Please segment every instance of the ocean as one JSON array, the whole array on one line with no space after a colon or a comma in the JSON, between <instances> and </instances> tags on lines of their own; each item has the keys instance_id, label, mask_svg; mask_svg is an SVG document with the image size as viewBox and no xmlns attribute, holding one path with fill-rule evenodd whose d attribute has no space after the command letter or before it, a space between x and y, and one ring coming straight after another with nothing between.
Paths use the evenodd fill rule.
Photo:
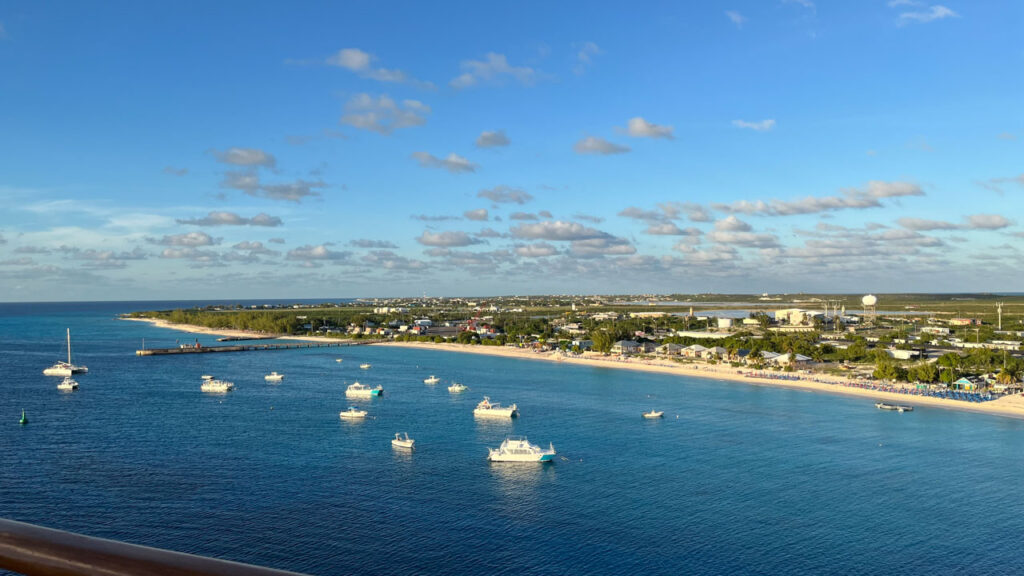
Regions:
<instances>
[{"instance_id":1,"label":"ocean","mask_svg":"<svg viewBox=\"0 0 1024 576\"><path fill-rule=\"evenodd\" d=\"M182 305L165 302L0 304L0 517L145 545L315 574L1024 574L1024 420L925 408L902 414L880 411L863 399L694 378L444 352L367 346L343 348L136 358L144 338L149 348L195 341L196 336L117 319L118 313ZM525 435L535 444L553 443L558 455L551 465L489 464L484 458L508 435ZM65 329L70 327L74 360L89 367L76 392L63 394L42 370L65 355ZM517 403L522 417L510 422L475 422L471 409L486 395L501 403ZM346 401L343 388L354 381L385 387L383 398ZM199 392L202 373L234 381L237 390L222 396ZM389 442L396 432L407 432L417 441L415 453L394 451ZM341 422L337 413L354 404L370 412L365 423ZM273 370L286 375L282 384L267 384L262 377ZM445 387L455 379L470 390L454 396ZM665 410L664 420L643 420L641 411ZM422 383L431 373L443 378L435 387ZM203 345L216 345L214 336L197 336ZM24 408L31 424L17 424Z\"/></svg>"}]
</instances>

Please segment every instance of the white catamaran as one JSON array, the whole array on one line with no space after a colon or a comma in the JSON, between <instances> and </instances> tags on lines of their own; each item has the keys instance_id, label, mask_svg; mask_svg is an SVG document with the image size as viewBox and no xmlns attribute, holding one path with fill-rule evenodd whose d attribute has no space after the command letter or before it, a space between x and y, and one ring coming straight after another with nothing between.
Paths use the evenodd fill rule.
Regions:
<instances>
[{"instance_id":1,"label":"white catamaran","mask_svg":"<svg viewBox=\"0 0 1024 576\"><path fill-rule=\"evenodd\" d=\"M75 374L88 372L88 368L84 366L77 366L71 363L70 329L67 329L67 361L59 361L49 368L44 369L43 374L50 376L62 376L67 377Z\"/></svg>"}]
</instances>

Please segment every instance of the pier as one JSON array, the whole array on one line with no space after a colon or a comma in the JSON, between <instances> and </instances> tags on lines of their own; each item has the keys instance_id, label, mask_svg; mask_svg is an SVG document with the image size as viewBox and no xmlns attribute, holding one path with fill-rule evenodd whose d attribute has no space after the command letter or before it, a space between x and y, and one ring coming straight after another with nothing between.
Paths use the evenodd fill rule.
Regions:
<instances>
[{"instance_id":1,"label":"pier","mask_svg":"<svg viewBox=\"0 0 1024 576\"><path fill-rule=\"evenodd\" d=\"M190 354L199 354L225 352L236 352L282 350L317 348L327 348L344 347L374 344L388 341L384 339L368 339L366 340L354 340L338 342L312 342L296 343L252 344L204 347L199 345L189 345L172 348L157 348L136 350L136 356L142 356Z\"/></svg>"}]
</instances>

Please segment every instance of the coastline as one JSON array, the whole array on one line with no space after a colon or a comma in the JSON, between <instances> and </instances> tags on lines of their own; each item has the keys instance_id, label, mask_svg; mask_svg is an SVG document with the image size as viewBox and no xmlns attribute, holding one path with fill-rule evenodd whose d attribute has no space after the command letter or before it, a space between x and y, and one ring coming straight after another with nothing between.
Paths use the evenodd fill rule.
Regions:
<instances>
[{"instance_id":1,"label":"coastline","mask_svg":"<svg viewBox=\"0 0 1024 576\"><path fill-rule=\"evenodd\" d=\"M558 351L542 352L510 347L418 342L385 342L370 345L379 346L486 355L525 360L543 361L612 369L621 369L708 379L751 385L789 388L890 402L1024 419L1024 395L1013 395L982 403L971 403L955 400L896 393L859 387L861 384L838 377L821 374L805 374L794 372L755 371L750 368L734 368L728 365L686 364L670 360L607 356L596 353L585 353L579 356L565 355ZM157 327L198 334L239 337L268 335L241 330L215 329L192 325L175 324L165 320L144 318L122 318L127 320L148 322ZM279 336L279 339L320 342L338 342L336 338L309 336Z\"/></svg>"}]
</instances>

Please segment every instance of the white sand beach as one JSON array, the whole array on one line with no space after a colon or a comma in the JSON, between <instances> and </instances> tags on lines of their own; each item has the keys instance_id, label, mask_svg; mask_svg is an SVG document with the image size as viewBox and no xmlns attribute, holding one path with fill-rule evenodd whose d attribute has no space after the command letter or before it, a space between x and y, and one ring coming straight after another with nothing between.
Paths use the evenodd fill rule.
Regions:
<instances>
[{"instance_id":1,"label":"white sand beach","mask_svg":"<svg viewBox=\"0 0 1024 576\"><path fill-rule=\"evenodd\" d=\"M697 363L688 364L666 359L608 356L597 353L585 353L581 355L567 355L557 351L542 352L505 346L466 345L450 343L403 342L385 342L371 345L496 356L526 360L555 362L613 369L623 369L710 379L754 385L793 388L825 393L860 397L873 402L881 401L921 407L925 406L982 413L1024 419L1024 395L1007 396L993 401L978 403L889 392L862 387L865 383L824 374L795 372L755 371L750 368L734 368L729 365ZM191 325L175 324L164 320L133 318L123 319L149 322L158 327L199 334L239 337L251 336L264 338L269 335L238 330L220 330ZM280 339L323 342L338 342L337 338L298 336L281 336Z\"/></svg>"}]
</instances>

